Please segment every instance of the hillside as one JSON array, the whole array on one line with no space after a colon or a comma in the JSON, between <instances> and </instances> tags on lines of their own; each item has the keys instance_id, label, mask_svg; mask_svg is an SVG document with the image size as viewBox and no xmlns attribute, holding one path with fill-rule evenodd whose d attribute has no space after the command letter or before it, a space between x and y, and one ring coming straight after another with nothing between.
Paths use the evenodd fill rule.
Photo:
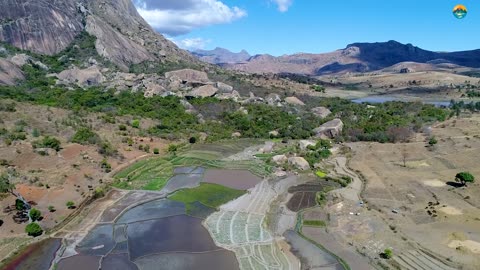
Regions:
<instances>
[{"instance_id":1,"label":"hillside","mask_svg":"<svg viewBox=\"0 0 480 270\"><path fill-rule=\"evenodd\" d=\"M350 72L367 72L380 70L404 62L413 62L423 64L431 64L432 71L436 69L438 65L447 64L452 64L465 67L476 68L480 68L480 50L453 52L449 53L445 52L438 53L422 49L409 44L404 44L394 41L374 43L356 43L348 45L345 49L338 50L333 52L320 54L301 53L276 57L269 55L258 55L251 57L248 61L244 61L224 66L230 69L253 73L292 73L310 75L340 74Z\"/></svg>"}]
</instances>

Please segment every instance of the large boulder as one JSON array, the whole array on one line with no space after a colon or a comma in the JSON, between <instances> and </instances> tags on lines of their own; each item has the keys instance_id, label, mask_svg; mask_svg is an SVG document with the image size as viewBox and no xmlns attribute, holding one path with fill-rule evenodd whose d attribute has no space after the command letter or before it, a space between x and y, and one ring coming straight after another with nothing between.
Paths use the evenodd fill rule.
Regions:
<instances>
[{"instance_id":1,"label":"large boulder","mask_svg":"<svg viewBox=\"0 0 480 270\"><path fill-rule=\"evenodd\" d=\"M343 130L343 126L344 126L343 122L339 119L335 119L331 121L330 121L315 129L314 130L315 136L318 138L330 138L332 139L340 135Z\"/></svg>"},{"instance_id":2,"label":"large boulder","mask_svg":"<svg viewBox=\"0 0 480 270\"><path fill-rule=\"evenodd\" d=\"M200 98L210 97L214 96L218 91L219 90L215 87L211 85L205 85L194 89L185 95L187 97L197 97L195 98L202 97Z\"/></svg>"},{"instance_id":3,"label":"large boulder","mask_svg":"<svg viewBox=\"0 0 480 270\"><path fill-rule=\"evenodd\" d=\"M275 145L275 143L271 141L267 141L263 147L264 148L260 149L260 152L265 153L270 153L272 152Z\"/></svg>"},{"instance_id":4,"label":"large boulder","mask_svg":"<svg viewBox=\"0 0 480 270\"><path fill-rule=\"evenodd\" d=\"M309 164L304 158L300 157L292 157L288 159L288 162L291 166L292 165L298 169L303 170L308 170L310 169L310 165Z\"/></svg>"},{"instance_id":5,"label":"large boulder","mask_svg":"<svg viewBox=\"0 0 480 270\"><path fill-rule=\"evenodd\" d=\"M217 82L216 84L216 88L220 91L218 92L223 94L223 93L227 94L232 93L232 92L234 88L231 86L227 84L221 82Z\"/></svg>"},{"instance_id":6,"label":"large boulder","mask_svg":"<svg viewBox=\"0 0 480 270\"><path fill-rule=\"evenodd\" d=\"M207 73L204 72L191 69L185 69L181 70L173 71L165 73L165 78L170 81L180 81L183 83L200 83L204 84L209 83L209 79Z\"/></svg>"},{"instance_id":7,"label":"large boulder","mask_svg":"<svg viewBox=\"0 0 480 270\"><path fill-rule=\"evenodd\" d=\"M236 101L237 103L240 98L241 97L238 91L234 90L230 93L224 93L218 94L217 93L216 98L224 100L226 99L230 99Z\"/></svg>"},{"instance_id":8,"label":"large boulder","mask_svg":"<svg viewBox=\"0 0 480 270\"><path fill-rule=\"evenodd\" d=\"M278 94L272 93L265 97L265 101L266 101L268 105L274 106L281 102L282 101L280 96Z\"/></svg>"},{"instance_id":9,"label":"large boulder","mask_svg":"<svg viewBox=\"0 0 480 270\"><path fill-rule=\"evenodd\" d=\"M293 97L289 97L285 98L285 102L292 105L296 105L303 106L305 105L302 101L297 98L292 96Z\"/></svg>"},{"instance_id":10,"label":"large boulder","mask_svg":"<svg viewBox=\"0 0 480 270\"><path fill-rule=\"evenodd\" d=\"M332 113L328 108L322 107L317 107L312 109L311 108L311 112L318 117L323 119L330 115Z\"/></svg>"},{"instance_id":11,"label":"large boulder","mask_svg":"<svg viewBox=\"0 0 480 270\"><path fill-rule=\"evenodd\" d=\"M315 146L316 144L316 142L311 140L300 140L299 143L299 148L303 151L308 150L306 149L310 146Z\"/></svg>"},{"instance_id":12,"label":"large boulder","mask_svg":"<svg viewBox=\"0 0 480 270\"><path fill-rule=\"evenodd\" d=\"M278 165L280 165L285 163L289 160L288 159L285 155L277 155L273 157L272 156L272 161Z\"/></svg>"},{"instance_id":13,"label":"large boulder","mask_svg":"<svg viewBox=\"0 0 480 270\"><path fill-rule=\"evenodd\" d=\"M59 79L58 84L76 84L81 87L90 86L97 86L103 83L105 79L98 66L92 66L85 69L78 69L77 67L67 70L65 70L58 74L57 77Z\"/></svg>"},{"instance_id":14,"label":"large boulder","mask_svg":"<svg viewBox=\"0 0 480 270\"><path fill-rule=\"evenodd\" d=\"M18 80L23 80L24 76L21 70L16 65L5 59L0 58L0 85L15 85Z\"/></svg>"},{"instance_id":15,"label":"large boulder","mask_svg":"<svg viewBox=\"0 0 480 270\"><path fill-rule=\"evenodd\" d=\"M161 95L166 92L166 89L162 86L158 84L154 83L148 83L145 87L144 96L147 97L152 97L156 95Z\"/></svg>"}]
</instances>

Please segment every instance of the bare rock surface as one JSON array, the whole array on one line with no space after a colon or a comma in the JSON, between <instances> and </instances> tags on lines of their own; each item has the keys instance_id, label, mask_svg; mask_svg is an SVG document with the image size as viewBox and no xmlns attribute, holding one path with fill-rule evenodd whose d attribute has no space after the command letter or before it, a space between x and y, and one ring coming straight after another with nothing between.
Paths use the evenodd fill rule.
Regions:
<instances>
[{"instance_id":1,"label":"bare rock surface","mask_svg":"<svg viewBox=\"0 0 480 270\"><path fill-rule=\"evenodd\" d=\"M285 102L292 105L296 105L303 106L305 105L302 101L295 97L287 97L286 99L285 97Z\"/></svg>"},{"instance_id":2,"label":"bare rock surface","mask_svg":"<svg viewBox=\"0 0 480 270\"><path fill-rule=\"evenodd\" d=\"M292 157L288 159L288 163L294 166L298 169L303 170L308 170L310 169L310 165L309 164L304 158L300 157Z\"/></svg>"},{"instance_id":3,"label":"bare rock surface","mask_svg":"<svg viewBox=\"0 0 480 270\"><path fill-rule=\"evenodd\" d=\"M5 59L0 58L0 85L15 85L16 81L19 80L23 80L24 76L22 72L17 65L16 65L9 61Z\"/></svg>"},{"instance_id":4,"label":"bare rock surface","mask_svg":"<svg viewBox=\"0 0 480 270\"><path fill-rule=\"evenodd\" d=\"M97 86L104 82L105 79L98 66L92 66L85 69L78 69L77 67L67 70L65 70L58 74L57 77L59 80L58 84L76 84L80 86Z\"/></svg>"},{"instance_id":5,"label":"bare rock surface","mask_svg":"<svg viewBox=\"0 0 480 270\"><path fill-rule=\"evenodd\" d=\"M343 126L344 126L343 122L339 119L335 119L331 121L330 121L315 129L314 132L318 138L324 137L333 138L338 137L336 136L340 135L343 130Z\"/></svg>"},{"instance_id":6,"label":"bare rock surface","mask_svg":"<svg viewBox=\"0 0 480 270\"><path fill-rule=\"evenodd\" d=\"M324 107L318 107L311 109L311 112L315 115L320 118L325 118L329 116L332 113L328 108Z\"/></svg>"},{"instance_id":7,"label":"bare rock surface","mask_svg":"<svg viewBox=\"0 0 480 270\"><path fill-rule=\"evenodd\" d=\"M195 98L202 97L200 98L210 97L214 96L218 91L218 89L211 85L204 85L193 90L186 94L187 97L197 97Z\"/></svg>"}]
</instances>

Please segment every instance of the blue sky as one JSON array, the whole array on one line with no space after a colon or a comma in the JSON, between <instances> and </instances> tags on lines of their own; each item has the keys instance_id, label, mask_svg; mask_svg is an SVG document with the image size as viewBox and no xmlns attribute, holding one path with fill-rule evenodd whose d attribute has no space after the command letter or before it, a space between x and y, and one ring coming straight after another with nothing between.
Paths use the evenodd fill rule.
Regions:
<instances>
[{"instance_id":1,"label":"blue sky","mask_svg":"<svg viewBox=\"0 0 480 270\"><path fill-rule=\"evenodd\" d=\"M452 51L476 49L480 48L480 1L466 0L462 2L447 0L337 0L333 1L313 0L135 0L140 13L153 27L173 40L182 47L189 49L201 48L210 49L221 47L237 52L244 48L252 54L268 53L274 55L290 54L300 52L321 53L343 48L348 44L356 42L377 42L395 40L404 43L410 43L425 49L439 51ZM464 4L468 10L466 19L458 20L452 14L452 9L457 4Z\"/></svg>"}]
</instances>

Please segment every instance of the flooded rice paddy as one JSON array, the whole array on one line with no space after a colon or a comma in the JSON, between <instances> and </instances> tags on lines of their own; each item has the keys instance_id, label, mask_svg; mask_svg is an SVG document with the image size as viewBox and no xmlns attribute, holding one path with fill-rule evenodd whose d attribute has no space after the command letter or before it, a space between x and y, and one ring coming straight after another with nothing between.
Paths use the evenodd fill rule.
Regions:
<instances>
[{"instance_id":1,"label":"flooded rice paddy","mask_svg":"<svg viewBox=\"0 0 480 270\"><path fill-rule=\"evenodd\" d=\"M188 204L188 211L184 202L169 200L167 196L179 190L198 187L201 182L214 183L241 190L255 186L261 179L247 171L212 170L194 166L174 168L173 175L162 190L157 192L132 191L116 202L103 213L99 221L75 247L76 255L59 259L56 270L97 269L105 269L109 270L118 269L134 270L157 269L162 265L161 269L239 269L239 264L234 252L227 250L216 245L209 232L201 223L216 211L197 201Z\"/></svg>"}]
</instances>

